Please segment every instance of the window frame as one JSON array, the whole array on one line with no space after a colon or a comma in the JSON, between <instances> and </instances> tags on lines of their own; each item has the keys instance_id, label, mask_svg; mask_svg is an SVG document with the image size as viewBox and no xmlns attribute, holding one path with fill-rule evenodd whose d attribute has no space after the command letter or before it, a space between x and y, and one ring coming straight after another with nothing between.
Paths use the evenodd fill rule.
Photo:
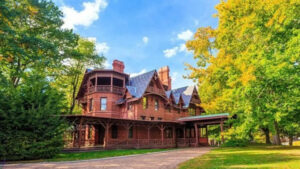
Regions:
<instances>
[{"instance_id":1,"label":"window frame","mask_svg":"<svg viewBox=\"0 0 300 169\"><path fill-rule=\"evenodd\" d=\"M106 111L107 109L107 97L101 97L100 100L100 111ZM105 100L105 104L102 103L102 100ZM105 109L102 108L105 107ZM103 106L104 105L106 106Z\"/></svg>"}]
</instances>

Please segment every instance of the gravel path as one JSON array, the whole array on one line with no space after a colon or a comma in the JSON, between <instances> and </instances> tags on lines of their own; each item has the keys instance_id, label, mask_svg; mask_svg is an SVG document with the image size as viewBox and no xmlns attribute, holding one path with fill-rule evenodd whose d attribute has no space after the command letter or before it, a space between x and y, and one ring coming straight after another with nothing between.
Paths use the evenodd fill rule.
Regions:
<instances>
[{"instance_id":1,"label":"gravel path","mask_svg":"<svg viewBox=\"0 0 300 169\"><path fill-rule=\"evenodd\" d=\"M165 169L174 169L178 164L182 162L207 153L211 149L208 147L201 147L197 148L186 148L173 150L162 152L126 156L106 158L98 159L84 160L76 161L54 162L31 163L21 164L8 164L4 166L0 166L0 168L2 167L5 169L13 168L24 169L44 169L44 168L48 169L52 168L59 169L68 169L72 168L79 169L92 169L96 168L113 169L158 169L156 168Z\"/></svg>"}]
</instances>

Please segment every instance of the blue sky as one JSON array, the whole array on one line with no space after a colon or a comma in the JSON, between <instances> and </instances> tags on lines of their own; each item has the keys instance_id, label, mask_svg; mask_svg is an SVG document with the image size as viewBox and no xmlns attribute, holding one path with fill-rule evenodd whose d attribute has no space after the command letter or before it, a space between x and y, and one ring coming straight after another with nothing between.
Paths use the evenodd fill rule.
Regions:
<instances>
[{"instance_id":1,"label":"blue sky","mask_svg":"<svg viewBox=\"0 0 300 169\"><path fill-rule=\"evenodd\" d=\"M173 88L176 88L188 85L193 85L193 81L181 77L189 73L185 68L184 63L195 64L192 53L187 51L184 44L187 40L191 39L194 33L198 27L208 26L217 27L217 19L211 16L216 13L215 6L220 0L126 0L53 0L64 13L65 28L71 28L83 37L89 38L97 43L97 51L104 54L107 59L106 67L110 69L112 60L117 59L125 62L125 72L133 75L159 68L166 65L170 67Z\"/></svg>"}]
</instances>

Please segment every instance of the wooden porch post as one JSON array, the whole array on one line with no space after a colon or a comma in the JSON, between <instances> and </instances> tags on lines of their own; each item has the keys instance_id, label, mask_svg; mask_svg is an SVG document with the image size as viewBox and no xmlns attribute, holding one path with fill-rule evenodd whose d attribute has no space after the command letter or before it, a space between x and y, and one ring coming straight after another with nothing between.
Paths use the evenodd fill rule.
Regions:
<instances>
[{"instance_id":1,"label":"wooden porch post","mask_svg":"<svg viewBox=\"0 0 300 169\"><path fill-rule=\"evenodd\" d=\"M164 128L163 123L160 128L161 132L161 136L162 146L164 143Z\"/></svg>"},{"instance_id":2,"label":"wooden porch post","mask_svg":"<svg viewBox=\"0 0 300 169\"><path fill-rule=\"evenodd\" d=\"M196 139L195 147L198 147L199 142L199 138L198 133L199 135L198 128L198 124L196 123L194 124L195 130L195 141Z\"/></svg>"},{"instance_id":3,"label":"wooden porch post","mask_svg":"<svg viewBox=\"0 0 300 169\"><path fill-rule=\"evenodd\" d=\"M150 131L151 127L148 126L147 129L147 135L148 143L148 147L150 144Z\"/></svg>"},{"instance_id":4,"label":"wooden porch post","mask_svg":"<svg viewBox=\"0 0 300 169\"><path fill-rule=\"evenodd\" d=\"M82 123L83 119L81 117L79 125L79 130L78 135L79 133L78 140L78 144L79 142L78 146L80 149L81 145L81 137L82 133L81 135L82 129Z\"/></svg>"},{"instance_id":5,"label":"wooden porch post","mask_svg":"<svg viewBox=\"0 0 300 169\"><path fill-rule=\"evenodd\" d=\"M185 125L183 130L184 142L184 146L186 143L186 129Z\"/></svg>"},{"instance_id":6,"label":"wooden porch post","mask_svg":"<svg viewBox=\"0 0 300 169\"><path fill-rule=\"evenodd\" d=\"M220 124L221 132L221 137L222 143L224 143L224 139L223 130L223 123L224 125L223 119Z\"/></svg>"},{"instance_id":7,"label":"wooden porch post","mask_svg":"<svg viewBox=\"0 0 300 169\"><path fill-rule=\"evenodd\" d=\"M109 147L108 146L109 134L109 125L110 125L108 121L105 125L105 148Z\"/></svg>"},{"instance_id":8,"label":"wooden porch post","mask_svg":"<svg viewBox=\"0 0 300 169\"><path fill-rule=\"evenodd\" d=\"M174 143L176 148L176 129L174 125L173 127L173 136L172 134L173 138L173 145Z\"/></svg>"}]
</instances>

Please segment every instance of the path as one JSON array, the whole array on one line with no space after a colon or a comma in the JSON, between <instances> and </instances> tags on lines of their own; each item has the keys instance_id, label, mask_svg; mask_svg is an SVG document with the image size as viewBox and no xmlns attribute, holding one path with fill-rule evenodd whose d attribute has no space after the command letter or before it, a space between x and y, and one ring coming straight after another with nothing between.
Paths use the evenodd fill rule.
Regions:
<instances>
[{"instance_id":1,"label":"path","mask_svg":"<svg viewBox=\"0 0 300 169\"><path fill-rule=\"evenodd\" d=\"M116 157L107 158L75 161L55 162L30 163L24 164L9 164L1 167L5 169L13 168L24 169L37 169L44 168L48 169L52 168L59 169L93 169L97 168L110 169L155 169L159 168L162 169L171 169L176 168L177 165L182 162L207 153L211 149L208 147L202 147L200 148L186 148L154 153L136 155Z\"/></svg>"}]
</instances>

